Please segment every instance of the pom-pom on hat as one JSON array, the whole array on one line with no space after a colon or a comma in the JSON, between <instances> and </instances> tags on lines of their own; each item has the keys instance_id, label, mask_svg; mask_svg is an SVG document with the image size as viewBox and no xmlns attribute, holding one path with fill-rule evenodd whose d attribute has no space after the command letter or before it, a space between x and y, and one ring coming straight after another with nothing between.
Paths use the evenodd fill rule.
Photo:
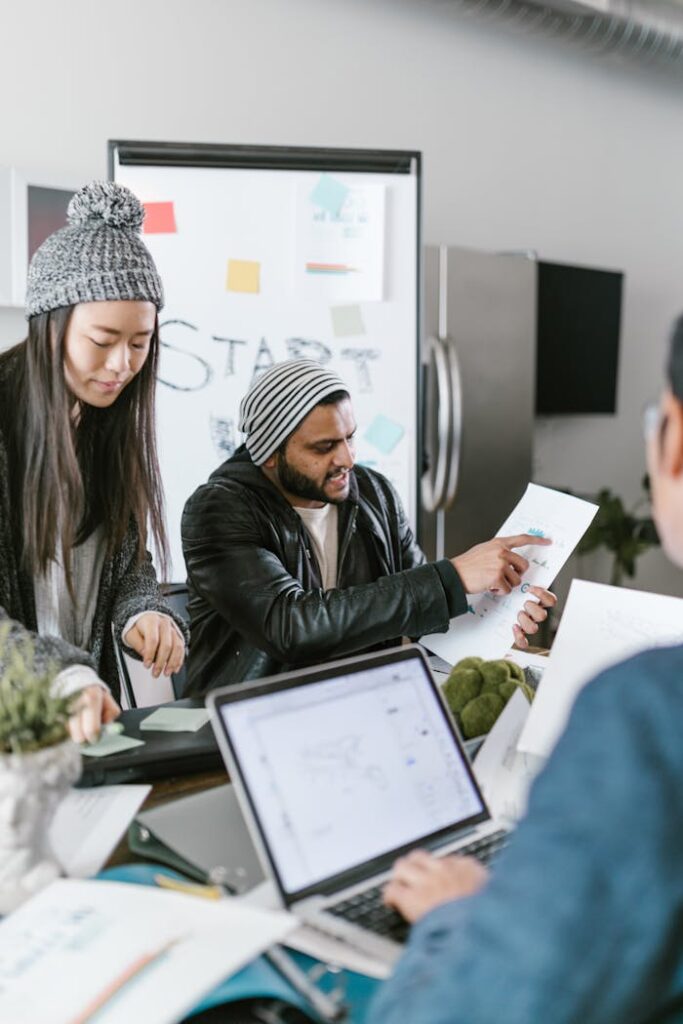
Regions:
<instances>
[{"instance_id":1,"label":"pom-pom on hat","mask_svg":"<svg viewBox=\"0 0 683 1024\"><path fill-rule=\"evenodd\" d=\"M254 382L240 404L239 430L246 434L245 443L253 462L258 465L263 464L296 429L303 420L322 399L338 391L348 392L347 386L337 374L311 359L297 359L275 364L259 377Z\"/></svg>"},{"instance_id":2,"label":"pom-pom on hat","mask_svg":"<svg viewBox=\"0 0 683 1024\"><path fill-rule=\"evenodd\" d=\"M119 300L139 300L152 302L159 311L163 305L163 288L152 257L139 235L145 215L143 206L130 190L117 183L96 181L84 187L72 197L67 213L67 225L49 236L34 254L29 266L27 283L26 318L61 307L84 302Z\"/></svg>"}]
</instances>

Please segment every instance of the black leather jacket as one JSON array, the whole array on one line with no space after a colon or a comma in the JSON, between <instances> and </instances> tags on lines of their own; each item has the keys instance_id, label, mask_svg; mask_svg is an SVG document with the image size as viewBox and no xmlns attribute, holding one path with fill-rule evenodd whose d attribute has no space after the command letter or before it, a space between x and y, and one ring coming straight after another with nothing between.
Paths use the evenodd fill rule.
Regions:
<instances>
[{"instance_id":1,"label":"black leather jacket","mask_svg":"<svg viewBox=\"0 0 683 1024\"><path fill-rule=\"evenodd\" d=\"M212 474L187 502L182 519L182 537L188 576L191 636L187 693L201 694L217 686L255 678L399 642L401 637L446 630L451 617L466 611L466 599L459 576L448 560L428 564L415 541L396 493L384 476L358 465L352 474L350 496L339 508L338 588L323 592L317 561L300 517L242 448Z\"/></svg>"}]
</instances>

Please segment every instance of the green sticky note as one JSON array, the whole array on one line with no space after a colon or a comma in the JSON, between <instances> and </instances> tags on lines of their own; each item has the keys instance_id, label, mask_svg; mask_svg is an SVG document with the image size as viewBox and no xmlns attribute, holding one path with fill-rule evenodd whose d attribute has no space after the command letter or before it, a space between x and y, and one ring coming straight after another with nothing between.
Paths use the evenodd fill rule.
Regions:
<instances>
[{"instance_id":1,"label":"green sticky note","mask_svg":"<svg viewBox=\"0 0 683 1024\"><path fill-rule=\"evenodd\" d=\"M336 337L356 336L365 334L365 328L360 307L357 305L346 305L342 306L335 306L330 309L334 333Z\"/></svg>"},{"instance_id":2,"label":"green sticky note","mask_svg":"<svg viewBox=\"0 0 683 1024\"><path fill-rule=\"evenodd\" d=\"M132 738L121 734L106 732L102 731L99 740L93 744L85 744L81 746L81 752L84 756L93 757L104 757L130 749L144 744L144 741Z\"/></svg>"},{"instance_id":3,"label":"green sticky note","mask_svg":"<svg viewBox=\"0 0 683 1024\"><path fill-rule=\"evenodd\" d=\"M203 708L194 709L186 708L160 707L142 721L140 725L140 731L196 732L209 721L209 712Z\"/></svg>"}]
</instances>

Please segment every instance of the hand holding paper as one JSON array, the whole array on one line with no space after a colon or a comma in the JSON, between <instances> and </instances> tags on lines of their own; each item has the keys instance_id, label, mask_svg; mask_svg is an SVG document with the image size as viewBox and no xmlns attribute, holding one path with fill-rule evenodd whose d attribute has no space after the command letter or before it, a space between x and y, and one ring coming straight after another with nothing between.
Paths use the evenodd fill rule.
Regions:
<instances>
[{"instance_id":1,"label":"hand holding paper","mask_svg":"<svg viewBox=\"0 0 683 1024\"><path fill-rule=\"evenodd\" d=\"M520 613L533 615L533 608L528 603L529 594L539 597L539 591L549 586L564 564L597 512L597 506L572 496L530 483L523 497L502 527L497 541L499 560L502 551L529 563L520 586L512 581L521 575L511 561L502 575L509 589L488 590L469 601L468 614L452 620L447 634L431 634L421 639L425 646L450 664L454 664L462 658L474 655L489 659L501 658L509 648L511 631ZM522 535L534 537L534 544L526 546L515 552L510 552L510 540L519 540ZM552 544L538 547L538 539L551 538ZM460 561L478 549L474 548L464 556L454 559L456 570ZM463 581L468 591L471 584Z\"/></svg>"},{"instance_id":2,"label":"hand holding paper","mask_svg":"<svg viewBox=\"0 0 683 1024\"><path fill-rule=\"evenodd\" d=\"M533 545L547 546L553 542L550 538L528 534L522 534L514 536L499 537L471 548L462 555L451 560L468 594L480 594L486 591L507 594L514 588L521 584L523 575L529 568L529 561L513 549Z\"/></svg>"}]
</instances>

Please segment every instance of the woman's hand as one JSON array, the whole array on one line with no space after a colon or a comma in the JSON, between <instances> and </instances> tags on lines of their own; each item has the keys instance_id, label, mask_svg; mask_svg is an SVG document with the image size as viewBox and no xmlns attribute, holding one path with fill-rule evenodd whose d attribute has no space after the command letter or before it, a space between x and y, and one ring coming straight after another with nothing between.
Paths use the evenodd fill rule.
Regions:
<instances>
[{"instance_id":1,"label":"woman's hand","mask_svg":"<svg viewBox=\"0 0 683 1024\"><path fill-rule=\"evenodd\" d=\"M384 889L384 902L393 907L411 924L442 903L472 895L484 886L488 878L488 872L479 861L471 857L453 856L438 858L422 850L416 850L399 859L394 866L392 878Z\"/></svg>"},{"instance_id":2,"label":"woman's hand","mask_svg":"<svg viewBox=\"0 0 683 1024\"><path fill-rule=\"evenodd\" d=\"M152 675L157 679L161 673L168 676L178 671L182 667L185 656L185 644L176 626L168 616L151 611L140 616L134 624L123 637L124 643L140 655L146 668L152 668Z\"/></svg>"},{"instance_id":3,"label":"woman's hand","mask_svg":"<svg viewBox=\"0 0 683 1024\"><path fill-rule=\"evenodd\" d=\"M539 625L548 617L548 609L553 608L557 602L557 597L551 592L536 586L529 586L527 592L534 595L539 600L527 600L517 617L518 624L513 625L513 633L516 644L520 647L528 647L529 643L526 634L534 634L538 631Z\"/></svg>"},{"instance_id":4,"label":"woman's hand","mask_svg":"<svg viewBox=\"0 0 683 1024\"><path fill-rule=\"evenodd\" d=\"M98 739L102 724L110 722L117 718L121 710L109 692L104 686L92 685L85 688L78 693L68 724L71 738L76 743L88 742L93 743Z\"/></svg>"}]
</instances>

